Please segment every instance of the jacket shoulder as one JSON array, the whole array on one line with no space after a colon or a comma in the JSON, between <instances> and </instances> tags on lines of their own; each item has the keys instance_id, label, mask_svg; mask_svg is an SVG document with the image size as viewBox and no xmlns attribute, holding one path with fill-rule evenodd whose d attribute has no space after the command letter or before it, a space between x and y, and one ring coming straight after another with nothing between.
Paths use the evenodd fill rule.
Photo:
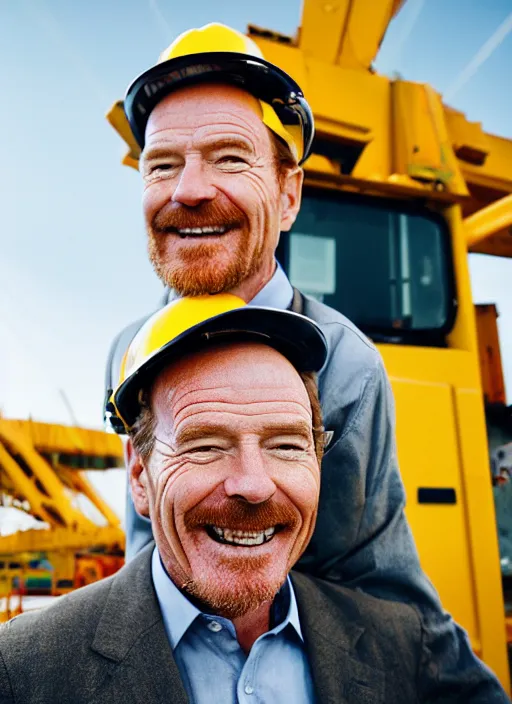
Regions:
<instances>
[{"instance_id":1,"label":"jacket shoulder","mask_svg":"<svg viewBox=\"0 0 512 704\"><path fill-rule=\"evenodd\" d=\"M98 621L112 584L113 578L108 578L56 599L54 603L41 609L19 615L0 626L0 662L4 665L0 684L4 690L9 687L12 691L13 701L51 701L52 692L81 686L81 677L94 657L91 647ZM34 699L25 699L26 692L34 692ZM8 695L0 689L0 701ZM35 696L37 690L40 697Z\"/></svg>"},{"instance_id":2,"label":"jacket shoulder","mask_svg":"<svg viewBox=\"0 0 512 704\"><path fill-rule=\"evenodd\" d=\"M332 340L333 342L338 341L343 337L347 338L363 352L366 351L370 357L380 356L375 346L371 341L356 325L340 312L308 296L303 294L304 304L304 315L310 318L320 326L328 338L328 342Z\"/></svg>"},{"instance_id":3,"label":"jacket shoulder","mask_svg":"<svg viewBox=\"0 0 512 704\"><path fill-rule=\"evenodd\" d=\"M384 673L386 695L383 701L418 702L418 678L423 650L423 630L420 616L412 605L379 599L361 591L318 579L302 573L292 572L293 582L296 592L301 623L307 642L323 649L337 647L354 661Z\"/></svg>"},{"instance_id":4,"label":"jacket shoulder","mask_svg":"<svg viewBox=\"0 0 512 704\"><path fill-rule=\"evenodd\" d=\"M29 638L33 647L38 645L39 635L44 632L43 641L54 631L60 637L65 631L67 640L75 628L80 628L80 638L83 639L84 634L89 631L94 632L96 621L108 595L112 582L112 576L103 580L76 590L64 596L56 598L53 603L40 609L20 614L4 624L0 624L0 649L7 643L12 647L18 642L22 643Z\"/></svg>"}]
</instances>

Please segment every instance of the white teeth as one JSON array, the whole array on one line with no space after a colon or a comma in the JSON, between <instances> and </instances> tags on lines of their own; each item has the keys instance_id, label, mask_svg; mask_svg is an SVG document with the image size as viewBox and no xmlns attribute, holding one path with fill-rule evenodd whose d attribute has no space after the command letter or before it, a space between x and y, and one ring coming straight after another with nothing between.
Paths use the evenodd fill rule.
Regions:
<instances>
[{"instance_id":1,"label":"white teeth","mask_svg":"<svg viewBox=\"0 0 512 704\"><path fill-rule=\"evenodd\" d=\"M275 532L275 527L272 527L259 532L251 531L232 530L227 528L221 528L217 526L211 526L215 534L225 542L237 545L242 545L251 546L260 545L270 540L273 536Z\"/></svg>"},{"instance_id":2,"label":"white teeth","mask_svg":"<svg viewBox=\"0 0 512 704\"><path fill-rule=\"evenodd\" d=\"M188 228L178 229L178 233L181 235L186 235L217 234L222 234L226 231L226 227L219 227L207 226L200 228L199 227L193 228Z\"/></svg>"}]
</instances>

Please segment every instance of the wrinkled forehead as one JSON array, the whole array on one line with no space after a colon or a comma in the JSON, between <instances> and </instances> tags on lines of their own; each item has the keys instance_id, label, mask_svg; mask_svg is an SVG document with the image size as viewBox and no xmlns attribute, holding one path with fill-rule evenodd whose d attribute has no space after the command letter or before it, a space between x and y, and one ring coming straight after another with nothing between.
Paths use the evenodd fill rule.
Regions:
<instances>
[{"instance_id":1,"label":"wrinkled forehead","mask_svg":"<svg viewBox=\"0 0 512 704\"><path fill-rule=\"evenodd\" d=\"M266 128L262 120L262 109L259 101L253 96L240 88L227 84L208 83L189 86L177 90L168 95L157 104L151 113L146 128L146 141L158 132L186 127L198 129L202 126L228 125L231 123L262 134L266 134Z\"/></svg>"},{"instance_id":2,"label":"wrinkled forehead","mask_svg":"<svg viewBox=\"0 0 512 704\"><path fill-rule=\"evenodd\" d=\"M311 416L311 408L307 392L299 373L287 359L273 348L257 343L237 343L215 347L199 352L173 364L160 373L153 385L150 401L156 413L168 415L170 420L192 405L217 404L218 409L223 404L234 406L247 413L252 408L265 411L291 404L298 410L303 409L306 418Z\"/></svg>"}]
</instances>

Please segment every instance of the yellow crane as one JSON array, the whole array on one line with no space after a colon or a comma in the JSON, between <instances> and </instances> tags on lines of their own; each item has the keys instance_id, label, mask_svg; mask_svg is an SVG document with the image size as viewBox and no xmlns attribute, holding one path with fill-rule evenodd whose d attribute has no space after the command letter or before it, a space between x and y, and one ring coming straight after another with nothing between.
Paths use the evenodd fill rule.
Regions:
<instances>
[{"instance_id":1,"label":"yellow crane","mask_svg":"<svg viewBox=\"0 0 512 704\"><path fill-rule=\"evenodd\" d=\"M512 142L484 131L480 123L467 120L464 114L444 104L441 96L433 87L377 74L372 65L389 23L405 2L401 0L304 0L301 26L294 38L251 25L248 31L267 59L287 71L303 89L314 112L317 131L312 154L305 164L305 184L302 208L293 231L282 236L277 255L295 285L345 313L378 344L391 379L396 402L399 462L408 497L407 513L418 547L423 567L436 586L447 609L468 630L474 650L495 671L509 692L504 610L474 307L472 302L467 250L512 257ZM139 150L122 110L122 102L115 103L107 117L129 147L122 163L137 168Z\"/></svg>"},{"instance_id":2,"label":"yellow crane","mask_svg":"<svg viewBox=\"0 0 512 704\"><path fill-rule=\"evenodd\" d=\"M0 597L7 598L12 591L13 582L23 576L24 566L42 554L46 555L53 568L52 594L61 594L88 581L92 581L121 566L124 552L124 534L118 517L96 492L83 471L89 469L101 470L123 465L122 446L117 436L103 432L49 424L0 418L0 490L1 506L24 512L37 521L34 528L0 536ZM94 520L85 513L86 503L93 507ZM9 616L8 609L0 609L0 620Z\"/></svg>"}]
</instances>

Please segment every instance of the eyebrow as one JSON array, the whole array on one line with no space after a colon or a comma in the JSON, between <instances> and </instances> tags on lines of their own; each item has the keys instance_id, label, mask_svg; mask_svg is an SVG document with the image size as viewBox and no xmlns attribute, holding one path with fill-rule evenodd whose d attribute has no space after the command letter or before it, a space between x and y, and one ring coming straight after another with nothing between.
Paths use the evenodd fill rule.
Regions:
<instances>
[{"instance_id":1,"label":"eyebrow","mask_svg":"<svg viewBox=\"0 0 512 704\"><path fill-rule=\"evenodd\" d=\"M205 141L201 146L202 149L211 151L216 150L228 149L232 148L239 149L247 153L254 153L253 145L248 141L242 138L232 137L223 137L221 138L211 138ZM166 146L157 144L154 146L149 145L141 154L141 162L147 161L152 159L165 158L176 153L176 149L171 145Z\"/></svg>"},{"instance_id":2,"label":"eyebrow","mask_svg":"<svg viewBox=\"0 0 512 704\"><path fill-rule=\"evenodd\" d=\"M236 148L248 152L253 152L254 150L253 145L248 141L242 138L232 137L217 138L212 138L205 142L205 147L210 150Z\"/></svg>"},{"instance_id":3,"label":"eyebrow","mask_svg":"<svg viewBox=\"0 0 512 704\"><path fill-rule=\"evenodd\" d=\"M151 159L166 158L176 152L173 148L156 145L154 147L150 146L144 149L140 155L140 159L141 163L147 161Z\"/></svg>"},{"instance_id":4,"label":"eyebrow","mask_svg":"<svg viewBox=\"0 0 512 704\"><path fill-rule=\"evenodd\" d=\"M176 437L176 441L182 444L214 436L219 436L232 438L236 437L236 433L221 425L199 425L185 428L177 433ZM311 438L313 431L312 426L305 421L300 420L294 423L281 423L264 427L259 433L263 439L268 439L272 437L283 435L299 435L306 438Z\"/></svg>"}]
</instances>

